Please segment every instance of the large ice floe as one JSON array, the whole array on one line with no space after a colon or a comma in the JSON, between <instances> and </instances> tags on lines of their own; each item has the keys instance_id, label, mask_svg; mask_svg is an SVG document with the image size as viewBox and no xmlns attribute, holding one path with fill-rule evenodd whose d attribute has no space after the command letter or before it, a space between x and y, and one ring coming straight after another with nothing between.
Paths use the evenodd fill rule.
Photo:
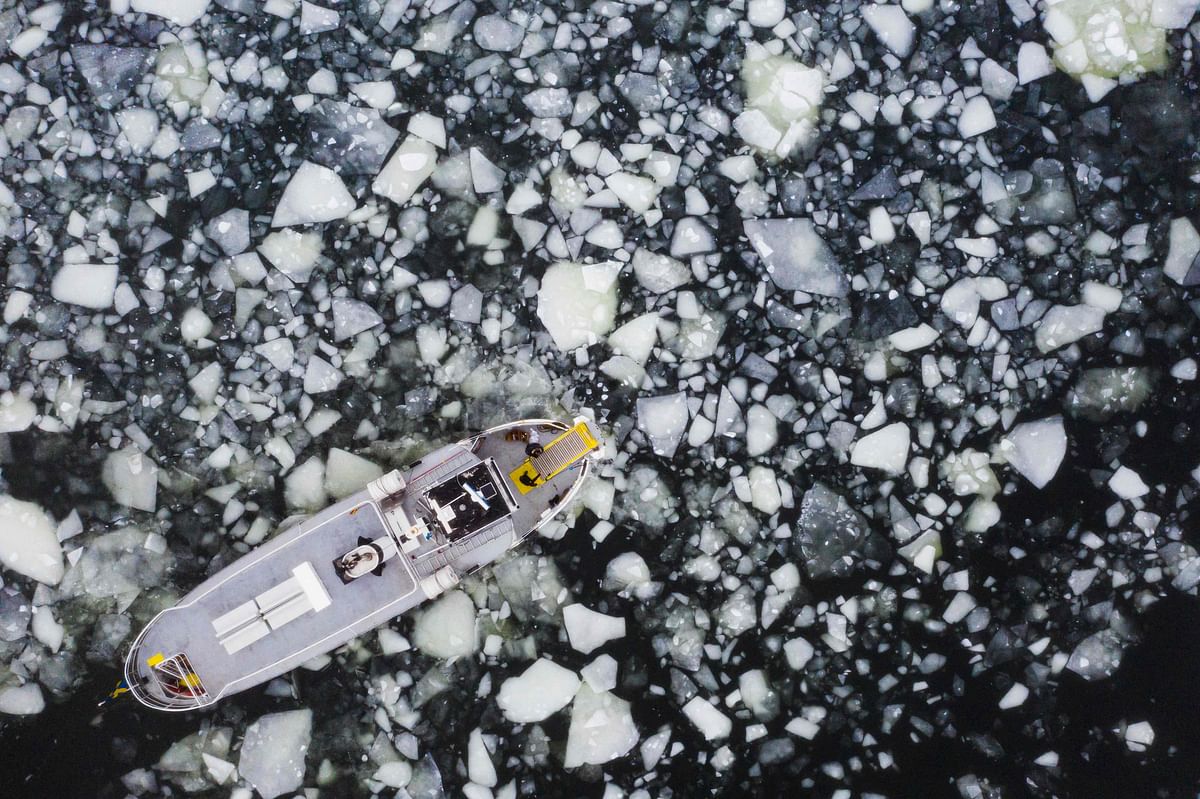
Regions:
<instances>
[{"instance_id":1,"label":"large ice floe","mask_svg":"<svg viewBox=\"0 0 1200 799\"><path fill-rule=\"evenodd\" d=\"M435 0L123 0L76 3L15 1L0 6L0 730L11 790L42 796L291 795L412 797L909 796L931 785L950 796L1195 796L1200 788L1192 716L1200 563L1195 514L1200 490L1200 182L1197 0L574 2ZM570 509L517 549L415 612L208 712L166 720L91 707L112 685L120 660L147 620L275 533L440 445L504 421L587 414L606 435L604 457Z\"/></svg>"}]
</instances>

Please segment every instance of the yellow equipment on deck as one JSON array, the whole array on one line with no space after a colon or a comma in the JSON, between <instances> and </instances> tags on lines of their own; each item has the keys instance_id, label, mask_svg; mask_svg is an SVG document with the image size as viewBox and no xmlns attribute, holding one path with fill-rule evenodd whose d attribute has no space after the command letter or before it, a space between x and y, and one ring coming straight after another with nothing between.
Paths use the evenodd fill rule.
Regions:
<instances>
[{"instance_id":1,"label":"yellow equipment on deck","mask_svg":"<svg viewBox=\"0 0 1200 799\"><path fill-rule=\"evenodd\" d=\"M529 457L510 473L510 478L523 496L576 463L599 446L599 442L591 432L586 422L580 420L574 426L551 441L537 457Z\"/></svg>"}]
</instances>

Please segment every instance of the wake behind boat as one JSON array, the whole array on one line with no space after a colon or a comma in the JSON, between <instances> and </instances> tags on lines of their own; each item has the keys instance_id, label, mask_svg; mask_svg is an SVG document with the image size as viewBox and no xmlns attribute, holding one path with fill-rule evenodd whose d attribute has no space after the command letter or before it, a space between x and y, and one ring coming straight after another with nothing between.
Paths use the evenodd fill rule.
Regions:
<instances>
[{"instance_id":1,"label":"wake behind boat","mask_svg":"<svg viewBox=\"0 0 1200 799\"><path fill-rule=\"evenodd\" d=\"M135 640L124 667L130 693L148 707L171 711L196 709L274 678L443 593L466 574L492 562L540 527L568 504L579 489L599 451L599 439L585 419L578 418L570 425L554 420L527 420L499 426L430 453L407 469L387 473L356 494L289 529L206 580L173 607L159 613Z\"/></svg>"}]
</instances>

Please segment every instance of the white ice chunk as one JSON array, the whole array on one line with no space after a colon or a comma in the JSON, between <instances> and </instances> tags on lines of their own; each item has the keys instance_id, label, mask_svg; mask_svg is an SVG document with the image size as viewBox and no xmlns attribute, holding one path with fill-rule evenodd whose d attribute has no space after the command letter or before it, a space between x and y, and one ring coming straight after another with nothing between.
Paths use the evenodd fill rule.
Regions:
<instances>
[{"instance_id":1,"label":"white ice chunk","mask_svg":"<svg viewBox=\"0 0 1200 799\"><path fill-rule=\"evenodd\" d=\"M986 96L982 95L977 95L966 102L958 119L958 131L960 136L964 138L970 138L989 131L995 128L997 123L993 110Z\"/></svg>"},{"instance_id":2,"label":"white ice chunk","mask_svg":"<svg viewBox=\"0 0 1200 799\"><path fill-rule=\"evenodd\" d=\"M37 414L36 405L28 398L9 390L0 395L0 433L18 432L29 428L33 423Z\"/></svg>"},{"instance_id":3,"label":"white ice chunk","mask_svg":"<svg viewBox=\"0 0 1200 799\"><path fill-rule=\"evenodd\" d=\"M341 499L361 490L370 482L383 474L383 469L371 461L339 448L331 448L326 461L325 478L325 490L332 498Z\"/></svg>"},{"instance_id":4,"label":"white ice chunk","mask_svg":"<svg viewBox=\"0 0 1200 799\"><path fill-rule=\"evenodd\" d=\"M156 509L156 500L158 467L154 460L133 445L129 445L123 449L110 453L105 460L102 469L102 482L108 489L117 503L140 510L152 512Z\"/></svg>"},{"instance_id":5,"label":"white ice chunk","mask_svg":"<svg viewBox=\"0 0 1200 799\"><path fill-rule=\"evenodd\" d=\"M1018 80L1022 86L1053 73L1054 69L1053 64L1043 45L1036 42L1024 42L1020 47L1017 60Z\"/></svg>"},{"instance_id":6,"label":"white ice chunk","mask_svg":"<svg viewBox=\"0 0 1200 799\"><path fill-rule=\"evenodd\" d=\"M57 301L94 309L104 309L112 306L118 277L118 267L114 264L89 264L76 263L63 265L56 273L51 284L51 295Z\"/></svg>"},{"instance_id":7,"label":"white ice chunk","mask_svg":"<svg viewBox=\"0 0 1200 799\"><path fill-rule=\"evenodd\" d=\"M1068 306L1064 305L1055 305L1048 310L1042 318L1039 326L1035 332L1035 341L1039 350L1044 353L1048 353L1102 330L1104 325L1105 312L1101 309L1085 305Z\"/></svg>"},{"instance_id":8,"label":"white ice chunk","mask_svg":"<svg viewBox=\"0 0 1200 799\"><path fill-rule=\"evenodd\" d=\"M592 344L613 328L617 306L617 282L612 280L602 291L588 285L588 275L584 264L562 261L551 265L544 274L537 296L537 314L560 350L568 351Z\"/></svg>"},{"instance_id":9,"label":"white ice chunk","mask_svg":"<svg viewBox=\"0 0 1200 799\"><path fill-rule=\"evenodd\" d=\"M478 637L475 605L466 593L455 589L437 600L420 614L414 626L412 639L415 646L427 655L444 659L474 654L478 647Z\"/></svg>"},{"instance_id":10,"label":"white ice chunk","mask_svg":"<svg viewBox=\"0 0 1200 799\"><path fill-rule=\"evenodd\" d=\"M631 174L627 172L617 172L607 177L605 182L621 202L637 213L645 213L652 208L661 188L651 179Z\"/></svg>"},{"instance_id":11,"label":"white ice chunk","mask_svg":"<svg viewBox=\"0 0 1200 799\"><path fill-rule=\"evenodd\" d=\"M134 12L145 13L155 16L162 17L180 26L190 26L200 19L208 9L212 0L132 0L129 6Z\"/></svg>"},{"instance_id":12,"label":"white ice chunk","mask_svg":"<svg viewBox=\"0 0 1200 799\"><path fill-rule=\"evenodd\" d=\"M1146 495L1150 490L1138 473L1124 466L1120 466L1108 481L1109 488L1119 497L1126 500L1134 499Z\"/></svg>"},{"instance_id":13,"label":"white ice chunk","mask_svg":"<svg viewBox=\"0 0 1200 799\"><path fill-rule=\"evenodd\" d=\"M998 705L1001 710L1010 709L1022 705L1028 697L1029 693L1029 689L1021 683L1014 683L1000 700Z\"/></svg>"},{"instance_id":14,"label":"white ice chunk","mask_svg":"<svg viewBox=\"0 0 1200 799\"><path fill-rule=\"evenodd\" d=\"M327 498L324 487L325 466L321 458L314 456L287 474L284 481L285 499L289 507L301 510L318 510L326 504Z\"/></svg>"},{"instance_id":15,"label":"white ice chunk","mask_svg":"<svg viewBox=\"0 0 1200 799\"><path fill-rule=\"evenodd\" d=\"M771 468L764 466L756 466L751 468L748 475L751 503L754 508L765 514L769 515L778 511L782 504L782 499L775 473Z\"/></svg>"},{"instance_id":16,"label":"white ice chunk","mask_svg":"<svg viewBox=\"0 0 1200 799\"><path fill-rule=\"evenodd\" d=\"M1168 251L1163 267L1164 274L1182 285L1192 285L1200 282L1200 234L1186 216L1172 219L1169 229Z\"/></svg>"},{"instance_id":17,"label":"white ice chunk","mask_svg":"<svg viewBox=\"0 0 1200 799\"><path fill-rule=\"evenodd\" d=\"M655 454L672 457L686 430L689 416L686 393L681 392L674 394L638 398L636 405L637 425L649 437Z\"/></svg>"},{"instance_id":18,"label":"white ice chunk","mask_svg":"<svg viewBox=\"0 0 1200 799\"><path fill-rule=\"evenodd\" d=\"M602 654L582 669L580 673L589 686L596 692L609 691L616 687L618 670L618 665L615 659L606 654Z\"/></svg>"},{"instance_id":19,"label":"white ice chunk","mask_svg":"<svg viewBox=\"0 0 1200 799\"><path fill-rule=\"evenodd\" d=\"M692 723L704 736L709 741L721 739L728 737L732 730L732 721L709 702L699 696L695 696L684 705L683 712Z\"/></svg>"},{"instance_id":20,"label":"white ice chunk","mask_svg":"<svg viewBox=\"0 0 1200 799\"><path fill-rule=\"evenodd\" d=\"M302 784L305 774L305 757L310 743L312 724L312 710L305 709L263 715L247 728L241 750L238 769L240 776L252 785L264 799L270 799L296 790Z\"/></svg>"},{"instance_id":21,"label":"white ice chunk","mask_svg":"<svg viewBox=\"0 0 1200 799\"><path fill-rule=\"evenodd\" d=\"M786 642L783 648L786 659L790 668L797 670L802 670L815 654L815 647L805 639L799 637Z\"/></svg>"},{"instance_id":22,"label":"white ice chunk","mask_svg":"<svg viewBox=\"0 0 1200 799\"><path fill-rule=\"evenodd\" d=\"M851 463L858 466L877 469L896 475L903 473L907 464L910 442L910 431L907 425L901 422L894 422L859 439L853 446L851 454Z\"/></svg>"},{"instance_id":23,"label":"white ice chunk","mask_svg":"<svg viewBox=\"0 0 1200 799\"><path fill-rule=\"evenodd\" d=\"M286 229L269 234L258 248L259 252L282 273L292 280L299 282L307 282L322 252L322 236L315 232L302 232Z\"/></svg>"},{"instance_id":24,"label":"white ice chunk","mask_svg":"<svg viewBox=\"0 0 1200 799\"><path fill-rule=\"evenodd\" d=\"M899 5L868 5L863 10L863 17L882 44L901 58L907 57L912 51L915 35L915 26Z\"/></svg>"},{"instance_id":25,"label":"white ice chunk","mask_svg":"<svg viewBox=\"0 0 1200 799\"><path fill-rule=\"evenodd\" d=\"M412 766L405 760L396 760L381 765L372 776L372 780L382 783L388 787L397 789L405 787L411 780L413 771Z\"/></svg>"},{"instance_id":26,"label":"white ice chunk","mask_svg":"<svg viewBox=\"0 0 1200 799\"><path fill-rule=\"evenodd\" d=\"M1065 456L1067 449L1067 439L1062 417L1055 416L1019 424L1002 440L997 452L1036 487L1042 488L1055 476Z\"/></svg>"},{"instance_id":27,"label":"white ice chunk","mask_svg":"<svg viewBox=\"0 0 1200 799\"><path fill-rule=\"evenodd\" d=\"M497 696L497 704L507 719L516 723L541 722L567 705L580 689L580 681L576 673L545 658L539 658L518 676L509 678L504 681Z\"/></svg>"},{"instance_id":28,"label":"white ice chunk","mask_svg":"<svg viewBox=\"0 0 1200 799\"><path fill-rule=\"evenodd\" d=\"M754 457L764 454L772 449L778 441L777 418L767 407L760 405L755 405L748 410L746 416L746 432L747 454Z\"/></svg>"},{"instance_id":29,"label":"white ice chunk","mask_svg":"<svg viewBox=\"0 0 1200 799\"><path fill-rule=\"evenodd\" d=\"M646 313L624 324L608 335L607 340L614 352L629 357L640 365L644 365L649 357L657 340L657 330L659 318L658 313Z\"/></svg>"},{"instance_id":30,"label":"white ice chunk","mask_svg":"<svg viewBox=\"0 0 1200 799\"><path fill-rule=\"evenodd\" d=\"M563 608L564 623L572 648L587 655L608 641L623 638L626 632L626 620L622 617L609 616L590 609L581 604L573 604Z\"/></svg>"},{"instance_id":31,"label":"white ice chunk","mask_svg":"<svg viewBox=\"0 0 1200 799\"><path fill-rule=\"evenodd\" d=\"M479 148L469 148L469 162L471 171L473 188L477 194L487 194L499 191L503 188L506 173L492 162Z\"/></svg>"},{"instance_id":32,"label":"white ice chunk","mask_svg":"<svg viewBox=\"0 0 1200 799\"><path fill-rule=\"evenodd\" d=\"M145 153L155 141L159 131L159 119L156 111L145 108L124 109L115 114L121 131L132 152L138 155Z\"/></svg>"},{"instance_id":33,"label":"white ice chunk","mask_svg":"<svg viewBox=\"0 0 1200 799\"><path fill-rule=\"evenodd\" d=\"M51 517L38 505L3 495L0 499L0 562L8 569L49 585L57 585L64 575L63 553L56 534L56 525Z\"/></svg>"},{"instance_id":34,"label":"white ice chunk","mask_svg":"<svg viewBox=\"0 0 1200 799\"><path fill-rule=\"evenodd\" d=\"M336 29L339 27L339 13L334 10L305 1L301 5L300 31L301 35L310 35Z\"/></svg>"},{"instance_id":35,"label":"white ice chunk","mask_svg":"<svg viewBox=\"0 0 1200 799\"><path fill-rule=\"evenodd\" d=\"M305 160L297 169L286 186L272 219L272 227L284 227L325 222L343 218L357 208L354 199L337 173L326 167Z\"/></svg>"},{"instance_id":36,"label":"white ice chunk","mask_svg":"<svg viewBox=\"0 0 1200 799\"><path fill-rule=\"evenodd\" d=\"M691 270L679 260L666 255L655 253L640 247L634 251L632 262L635 275L642 286L652 292L660 294L679 287L692 279Z\"/></svg>"},{"instance_id":37,"label":"white ice chunk","mask_svg":"<svg viewBox=\"0 0 1200 799\"><path fill-rule=\"evenodd\" d=\"M308 394L324 393L336 389L345 376L341 371L324 359L314 355L310 357L306 365L304 376L304 391Z\"/></svg>"},{"instance_id":38,"label":"white ice chunk","mask_svg":"<svg viewBox=\"0 0 1200 799\"><path fill-rule=\"evenodd\" d=\"M825 77L821 69L809 67L787 55L773 54L764 46L752 42L747 46L742 65L741 76L746 94L746 110L734 120L733 127L744 140L767 155L777 158L788 158L795 151L811 144L816 134L816 126L823 97Z\"/></svg>"},{"instance_id":39,"label":"white ice chunk","mask_svg":"<svg viewBox=\"0 0 1200 799\"><path fill-rule=\"evenodd\" d=\"M772 28L783 20L786 10L785 0L749 0L746 6L747 20L753 27Z\"/></svg>"},{"instance_id":40,"label":"white ice chunk","mask_svg":"<svg viewBox=\"0 0 1200 799\"><path fill-rule=\"evenodd\" d=\"M497 782L497 775L481 731L477 728L471 732L468 741L468 754L467 758L468 776L473 783L487 787L494 787Z\"/></svg>"},{"instance_id":41,"label":"white ice chunk","mask_svg":"<svg viewBox=\"0 0 1200 799\"><path fill-rule=\"evenodd\" d=\"M180 321L180 336L186 342L194 344L209 335L213 327L212 321L204 312L202 308L193 306L185 310Z\"/></svg>"},{"instance_id":42,"label":"white ice chunk","mask_svg":"<svg viewBox=\"0 0 1200 799\"><path fill-rule=\"evenodd\" d=\"M332 300L331 306L333 318L333 333L335 342L342 342L383 322L382 318L377 311L365 302L349 298L339 297Z\"/></svg>"},{"instance_id":43,"label":"white ice chunk","mask_svg":"<svg viewBox=\"0 0 1200 799\"><path fill-rule=\"evenodd\" d=\"M23 685L6 688L0 692L0 713L10 715L35 715L43 711L45 707L45 702L40 686L34 682L30 682Z\"/></svg>"},{"instance_id":44,"label":"white ice chunk","mask_svg":"<svg viewBox=\"0 0 1200 799\"><path fill-rule=\"evenodd\" d=\"M1200 7L1200 0L1152 0L1150 21L1152 25L1165 29L1181 29L1187 27L1192 18Z\"/></svg>"},{"instance_id":45,"label":"white ice chunk","mask_svg":"<svg viewBox=\"0 0 1200 799\"><path fill-rule=\"evenodd\" d=\"M1127 725L1125 731L1124 738L1129 749L1133 751L1144 751L1152 745L1155 739L1155 733L1152 726L1149 722L1143 721Z\"/></svg>"},{"instance_id":46,"label":"white ice chunk","mask_svg":"<svg viewBox=\"0 0 1200 799\"><path fill-rule=\"evenodd\" d=\"M374 193L384 196L396 203L402 205L408 201L435 170L437 163L437 153L433 144L414 135L408 135L374 180L372 186Z\"/></svg>"},{"instance_id":47,"label":"white ice chunk","mask_svg":"<svg viewBox=\"0 0 1200 799\"><path fill-rule=\"evenodd\" d=\"M587 764L602 764L622 756L632 750L639 740L639 734L632 717L629 703L607 692L596 692L585 684L580 687L573 706L564 759L564 767L571 768Z\"/></svg>"}]
</instances>

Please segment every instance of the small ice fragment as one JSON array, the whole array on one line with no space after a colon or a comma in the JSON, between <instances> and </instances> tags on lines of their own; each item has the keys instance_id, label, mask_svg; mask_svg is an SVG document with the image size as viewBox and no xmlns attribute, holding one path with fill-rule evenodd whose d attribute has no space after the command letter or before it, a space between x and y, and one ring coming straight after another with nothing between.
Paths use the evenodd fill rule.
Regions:
<instances>
[{"instance_id":1,"label":"small ice fragment","mask_svg":"<svg viewBox=\"0 0 1200 799\"><path fill-rule=\"evenodd\" d=\"M987 98L982 95L977 95L966 102L958 119L958 131L960 136L964 138L971 138L994 129L997 123L993 110Z\"/></svg>"}]
</instances>

